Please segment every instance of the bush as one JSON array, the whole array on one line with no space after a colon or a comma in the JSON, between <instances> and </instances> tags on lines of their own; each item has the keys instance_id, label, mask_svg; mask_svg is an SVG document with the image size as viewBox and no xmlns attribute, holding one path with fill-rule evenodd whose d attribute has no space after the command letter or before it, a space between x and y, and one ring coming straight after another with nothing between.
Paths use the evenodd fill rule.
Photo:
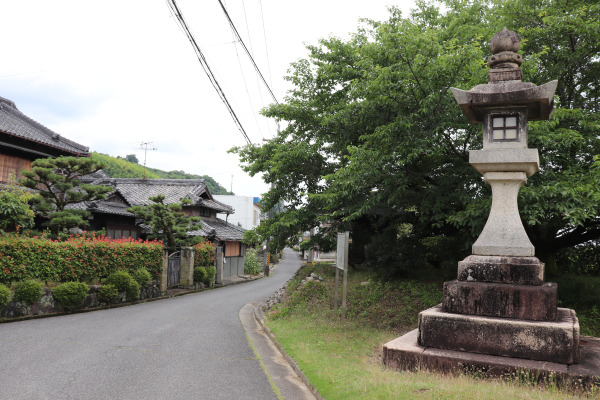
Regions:
<instances>
[{"instance_id":1,"label":"bush","mask_svg":"<svg viewBox=\"0 0 600 400\"><path fill-rule=\"evenodd\" d=\"M195 268L194 269L194 275L193 273L194 282L205 282L207 275L207 271L205 267L197 267Z\"/></svg>"},{"instance_id":2,"label":"bush","mask_svg":"<svg viewBox=\"0 0 600 400\"><path fill-rule=\"evenodd\" d=\"M207 280L203 282L208 286L213 286L214 280L215 282L216 272L216 267L214 266L209 266L205 268L207 273L206 279Z\"/></svg>"},{"instance_id":3,"label":"bush","mask_svg":"<svg viewBox=\"0 0 600 400\"><path fill-rule=\"evenodd\" d=\"M89 288L87 284L80 282L67 282L58 286L52 291L54 297L65 310L73 310L80 307L88 296Z\"/></svg>"},{"instance_id":4,"label":"bush","mask_svg":"<svg viewBox=\"0 0 600 400\"><path fill-rule=\"evenodd\" d=\"M138 283L142 288L152 280L151 274L144 268L140 269L135 270L132 276Z\"/></svg>"},{"instance_id":5,"label":"bush","mask_svg":"<svg viewBox=\"0 0 600 400\"><path fill-rule=\"evenodd\" d=\"M105 284L98 289L98 298L100 302L108 304L110 306L118 297L119 290L113 285L109 284Z\"/></svg>"},{"instance_id":6,"label":"bush","mask_svg":"<svg viewBox=\"0 0 600 400\"><path fill-rule=\"evenodd\" d=\"M2 284L0 284L0 311L8 304L10 300L11 292L9 288Z\"/></svg>"},{"instance_id":7,"label":"bush","mask_svg":"<svg viewBox=\"0 0 600 400\"><path fill-rule=\"evenodd\" d=\"M260 273L263 269L261 260L257 250L248 250L245 257L244 264L244 273L249 274L256 275Z\"/></svg>"},{"instance_id":8,"label":"bush","mask_svg":"<svg viewBox=\"0 0 600 400\"><path fill-rule=\"evenodd\" d=\"M128 301L134 301L139 300L141 287L139 283L134 279L132 277L132 279L126 290L126 297Z\"/></svg>"},{"instance_id":9,"label":"bush","mask_svg":"<svg viewBox=\"0 0 600 400\"><path fill-rule=\"evenodd\" d=\"M193 246L195 255L194 256L194 267L204 266L215 265L215 258L216 244L206 241L204 241Z\"/></svg>"},{"instance_id":10,"label":"bush","mask_svg":"<svg viewBox=\"0 0 600 400\"><path fill-rule=\"evenodd\" d=\"M214 282L216 274L216 266L207 266L205 267L196 267L194 270L194 282L201 282L208 286L212 286Z\"/></svg>"},{"instance_id":11,"label":"bush","mask_svg":"<svg viewBox=\"0 0 600 400\"><path fill-rule=\"evenodd\" d=\"M132 278L130 274L124 271L116 271L111 274L106 278L105 283L109 285L113 285L119 292L125 292L128 301L134 301L139 299L140 289L140 285L136 280Z\"/></svg>"},{"instance_id":12,"label":"bush","mask_svg":"<svg viewBox=\"0 0 600 400\"><path fill-rule=\"evenodd\" d=\"M21 281L31 279L43 281L65 282L74 281L89 282L107 277L111 273L121 269L126 265L128 271L132 273L138 269L144 268L150 272L152 277L157 278L162 271L163 247L160 242L146 242L139 240L124 239L114 240L102 237L73 236L63 242L50 240L38 237L28 237L12 234L0 235L0 282Z\"/></svg>"},{"instance_id":13,"label":"bush","mask_svg":"<svg viewBox=\"0 0 600 400\"><path fill-rule=\"evenodd\" d=\"M27 281L18 282L15 287L14 298L15 301L19 301L30 305L36 303L41 298L43 286L40 282L33 280L25 280Z\"/></svg>"}]
</instances>

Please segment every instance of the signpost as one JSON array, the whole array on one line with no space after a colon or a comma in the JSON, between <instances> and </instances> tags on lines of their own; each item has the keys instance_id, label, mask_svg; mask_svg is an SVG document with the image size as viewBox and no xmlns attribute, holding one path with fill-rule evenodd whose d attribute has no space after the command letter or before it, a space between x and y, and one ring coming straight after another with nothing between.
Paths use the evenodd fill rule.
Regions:
<instances>
[{"instance_id":1,"label":"signpost","mask_svg":"<svg viewBox=\"0 0 600 400\"><path fill-rule=\"evenodd\" d=\"M337 242L336 276L335 281L334 301L335 305L334 309L337 315L339 282L339 269L343 270L343 278L342 301L342 320L344 320L346 316L346 306L347 284L348 257L349 241L349 232L338 233Z\"/></svg>"}]
</instances>

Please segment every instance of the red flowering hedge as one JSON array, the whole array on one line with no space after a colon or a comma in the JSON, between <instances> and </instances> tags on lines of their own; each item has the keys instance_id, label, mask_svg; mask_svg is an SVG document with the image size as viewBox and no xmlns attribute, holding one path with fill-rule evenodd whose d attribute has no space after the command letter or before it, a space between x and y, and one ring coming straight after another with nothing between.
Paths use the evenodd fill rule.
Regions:
<instances>
[{"instance_id":1,"label":"red flowering hedge","mask_svg":"<svg viewBox=\"0 0 600 400\"><path fill-rule=\"evenodd\" d=\"M104 236L87 238L79 236L72 237L65 241L55 241L37 238L31 238L15 235L0 236L0 282L6 282L33 279L58 282L79 281L89 282L107 277L111 273L118 270L132 272L141 268L146 268L151 274L153 278L158 278L162 269L163 251L163 244L158 241L146 241L129 239L113 240Z\"/></svg>"},{"instance_id":2,"label":"red flowering hedge","mask_svg":"<svg viewBox=\"0 0 600 400\"><path fill-rule=\"evenodd\" d=\"M194 256L194 267L203 266L213 266L215 263L215 258L216 244L208 241L203 241L193 246L195 255Z\"/></svg>"}]
</instances>

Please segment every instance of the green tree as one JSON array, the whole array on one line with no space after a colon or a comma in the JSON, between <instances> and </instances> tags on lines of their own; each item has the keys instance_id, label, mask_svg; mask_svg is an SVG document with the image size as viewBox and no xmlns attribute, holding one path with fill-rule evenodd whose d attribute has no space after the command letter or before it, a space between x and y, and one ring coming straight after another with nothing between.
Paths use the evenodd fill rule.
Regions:
<instances>
[{"instance_id":1,"label":"green tree","mask_svg":"<svg viewBox=\"0 0 600 400\"><path fill-rule=\"evenodd\" d=\"M139 162L138 158L133 154L130 154L125 156L125 160L131 163L138 164Z\"/></svg>"},{"instance_id":2,"label":"green tree","mask_svg":"<svg viewBox=\"0 0 600 400\"><path fill-rule=\"evenodd\" d=\"M32 228L34 225L34 220L35 214L27 203L37 195L33 191L28 190L23 187L16 184L16 180L14 176L10 176L8 184L4 185L0 194L0 229L15 230L19 228Z\"/></svg>"},{"instance_id":3,"label":"green tree","mask_svg":"<svg viewBox=\"0 0 600 400\"><path fill-rule=\"evenodd\" d=\"M30 200L34 210L49 220L43 224L49 227L55 233L59 232L66 228L83 227L89 225L87 218L90 213L82 209L66 208L70 205L74 205L86 201L105 199L107 193L111 192L112 188L102 185L82 184L78 178L96 172L103 168L103 164L97 162L89 158L63 157L54 158L38 159L33 162L31 171L21 171L24 178L20 181L22 185L32 189L38 189L39 196Z\"/></svg>"},{"instance_id":4,"label":"green tree","mask_svg":"<svg viewBox=\"0 0 600 400\"><path fill-rule=\"evenodd\" d=\"M191 200L184 198L180 203L164 204L165 197L163 194L148 198L154 203L144 206L135 206L128 209L128 211L134 214L152 227L152 237L162 240L170 252L175 251L178 239L183 239L187 238L187 232L201 228L201 218L187 216L182 212L183 206L191 203Z\"/></svg>"},{"instance_id":5,"label":"green tree","mask_svg":"<svg viewBox=\"0 0 600 400\"><path fill-rule=\"evenodd\" d=\"M377 254L386 253L399 264L415 266L428 260L421 254L437 252L437 246L454 249L456 258L469 251L469 244L479 235L487 218L491 197L490 188L468 162L468 150L481 148L482 128L468 123L450 93L449 87L468 89L487 81L486 59L490 56L489 39L505 25L521 34L526 61L523 67L525 79L540 84L559 78L557 109L551 121L530 123L530 146L540 149L541 170L520 193L521 216L540 257L548 260L557 249L600 237L599 161L593 161L600 149L598 112L598 55L600 51L599 6L580 2L462 1L444 1L444 12L427 2L419 2L408 18L392 7L386 22L366 21L347 42L333 37L308 47L310 57L292 64L291 75L286 78L294 84L284 103L269 106L263 114L288 124L275 139L264 144L231 149L239 154L245 170L252 175L260 173L275 186L262 198L266 209L281 201L288 205L259 231L263 238L274 236L273 247L280 248L299 233L329 220L332 229L348 229L349 224L365 221L382 237L374 239ZM331 242L329 229L320 229L314 241Z\"/></svg>"}]
</instances>

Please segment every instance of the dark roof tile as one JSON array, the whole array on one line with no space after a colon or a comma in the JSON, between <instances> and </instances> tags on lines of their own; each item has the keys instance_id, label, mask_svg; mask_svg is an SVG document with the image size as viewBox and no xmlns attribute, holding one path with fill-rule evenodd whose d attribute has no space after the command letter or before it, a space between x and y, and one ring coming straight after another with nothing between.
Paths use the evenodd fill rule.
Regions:
<instances>
[{"instance_id":1,"label":"dark roof tile","mask_svg":"<svg viewBox=\"0 0 600 400\"><path fill-rule=\"evenodd\" d=\"M202 217L202 229L188 232L188 235L193 236L201 236L210 238L214 237L219 240L228 241L241 241L245 229L238 227L223 220L210 218Z\"/></svg>"},{"instance_id":2,"label":"dark roof tile","mask_svg":"<svg viewBox=\"0 0 600 400\"><path fill-rule=\"evenodd\" d=\"M33 142L39 143L52 148L57 149L70 154L80 156L89 156L89 148L80 144L65 138L48 128L27 116L18 110L14 102L10 100L0 97L0 132Z\"/></svg>"}]
</instances>

